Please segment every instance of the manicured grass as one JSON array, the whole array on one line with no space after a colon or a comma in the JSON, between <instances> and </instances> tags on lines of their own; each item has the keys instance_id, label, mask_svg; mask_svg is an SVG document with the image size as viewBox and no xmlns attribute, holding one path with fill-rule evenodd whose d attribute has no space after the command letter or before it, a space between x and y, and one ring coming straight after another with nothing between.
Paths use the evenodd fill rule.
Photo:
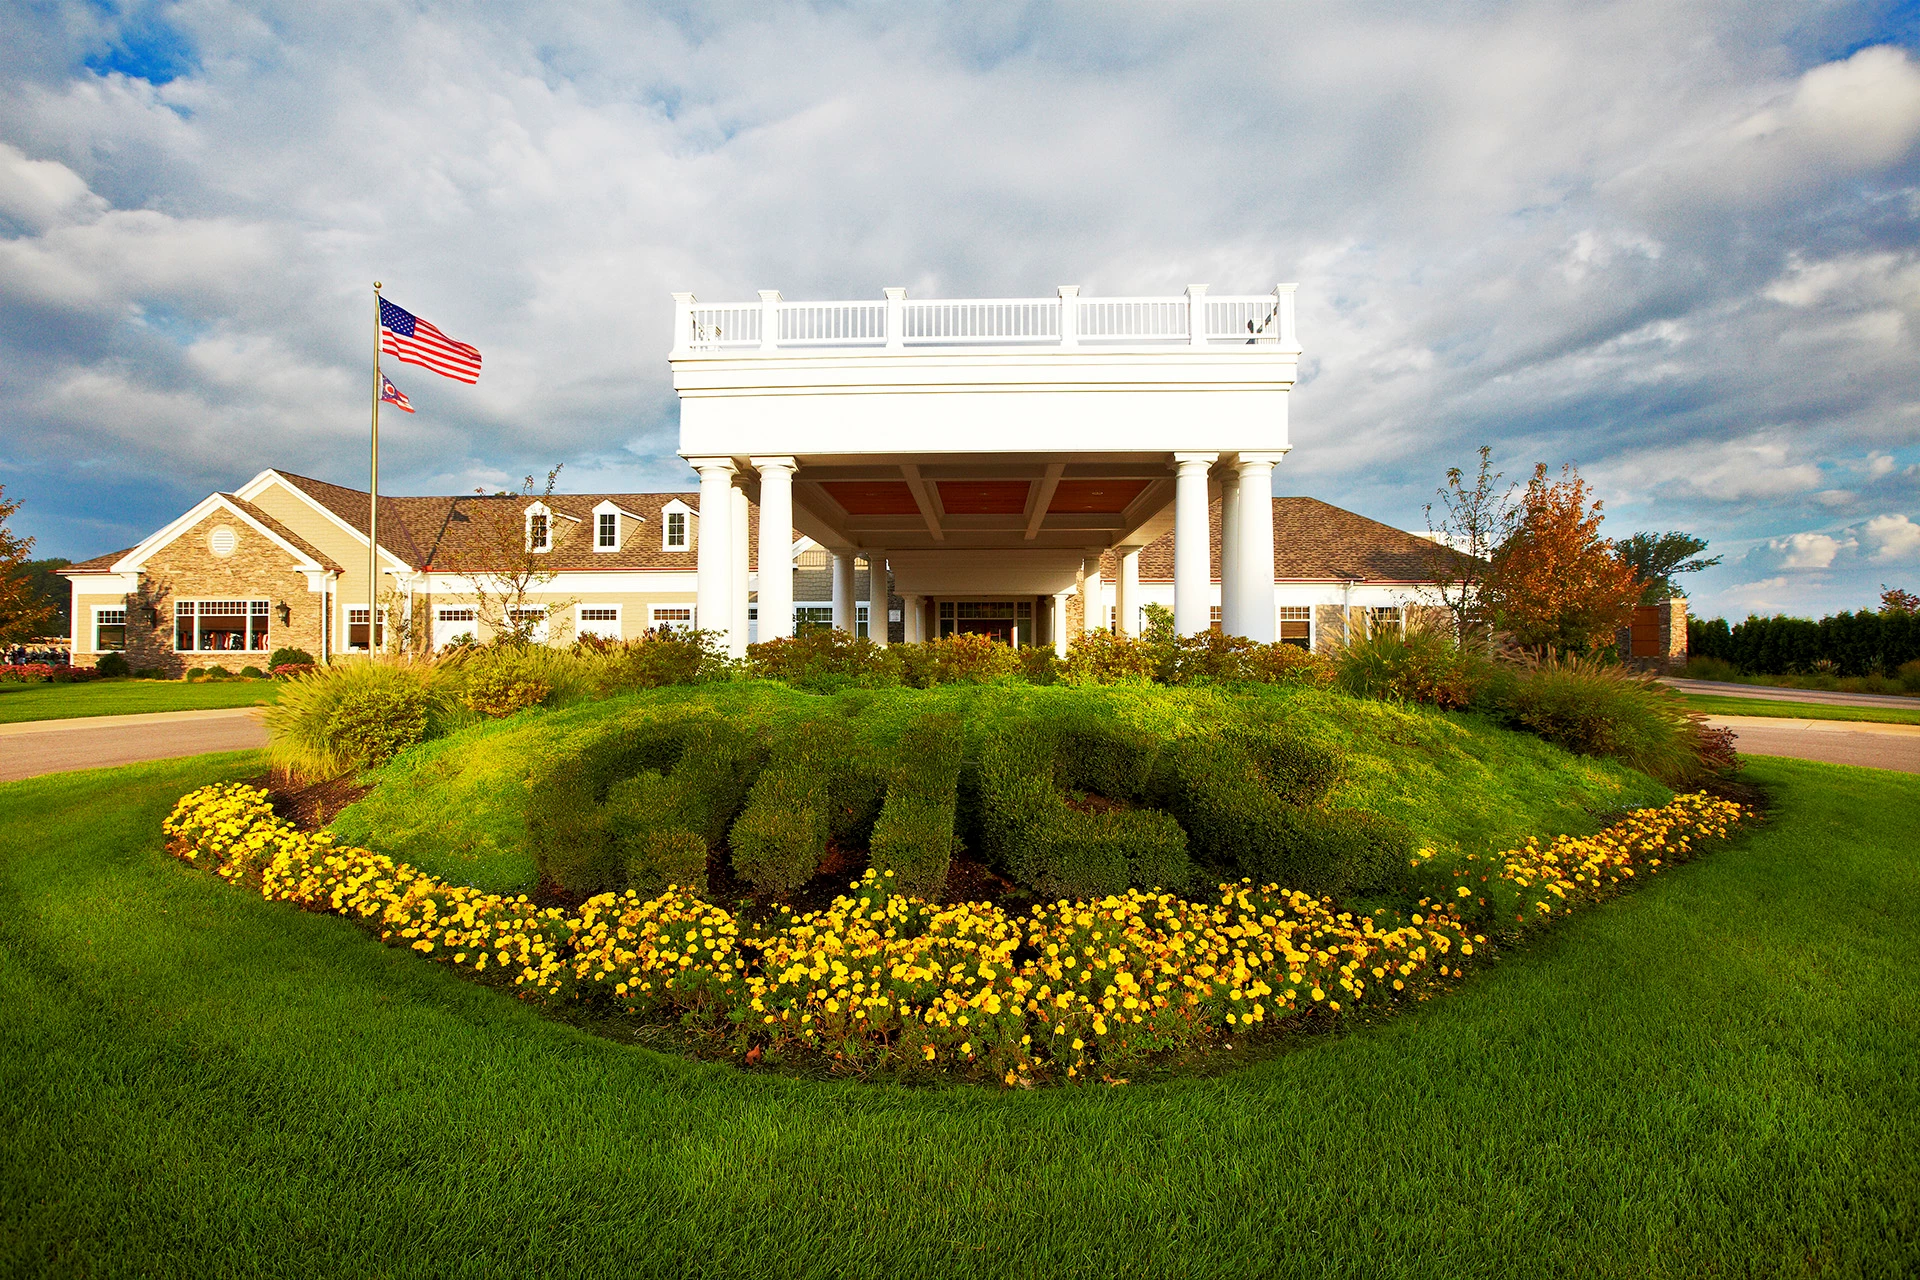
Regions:
<instances>
[{"instance_id":1,"label":"manicured grass","mask_svg":"<svg viewBox=\"0 0 1920 1280\"><path fill-rule=\"evenodd\" d=\"M276 682L244 680L191 683L183 681L105 680L81 684L31 683L0 683L0 723L173 711L241 707L274 702L281 686Z\"/></svg>"},{"instance_id":2,"label":"manicured grass","mask_svg":"<svg viewBox=\"0 0 1920 1280\"><path fill-rule=\"evenodd\" d=\"M1503 730L1485 719L1327 692L1262 686L1243 688L964 686L862 690L822 698L763 681L661 689L591 702L555 711L535 710L466 729L407 751L374 775L375 791L340 815L333 828L342 838L407 861L444 879L506 893L532 889L537 878L525 820L531 778L544 760L567 748L570 735L647 705L684 702L708 706L740 721L847 716L862 733L890 743L913 716L947 710L975 729L1001 716L1077 710L1106 715L1160 737L1256 713L1277 714L1294 731L1337 753L1344 772L1328 803L1379 812L1406 824L1420 840L1437 848L1482 847L1535 834L1587 833L1603 825L1596 814L1665 802L1671 794L1649 778L1611 761L1573 756L1533 735Z\"/></svg>"},{"instance_id":3,"label":"manicured grass","mask_svg":"<svg viewBox=\"0 0 1920 1280\"><path fill-rule=\"evenodd\" d=\"M1750 766L1780 801L1768 828L1548 932L1429 1005L1377 1027L1310 1041L1221 1077L1161 1085L1003 1093L973 1086L920 1091L749 1074L594 1038L330 918L271 904L163 856L156 827L175 797L194 785L258 771L250 754L45 778L0 787L0 1273L511 1275L1583 1276L1898 1275L1920 1267L1919 984L1914 981L1908 906L1920 891L1910 833L1920 821L1920 779L1767 758Z\"/></svg>"},{"instance_id":4,"label":"manicured grass","mask_svg":"<svg viewBox=\"0 0 1920 1280\"><path fill-rule=\"evenodd\" d=\"M1742 698L1729 696L1688 694L1680 696L1687 709L1709 715L1730 715L1782 718L1905 724L1920 724L1920 708L1886 707L1866 707Z\"/></svg>"}]
</instances>

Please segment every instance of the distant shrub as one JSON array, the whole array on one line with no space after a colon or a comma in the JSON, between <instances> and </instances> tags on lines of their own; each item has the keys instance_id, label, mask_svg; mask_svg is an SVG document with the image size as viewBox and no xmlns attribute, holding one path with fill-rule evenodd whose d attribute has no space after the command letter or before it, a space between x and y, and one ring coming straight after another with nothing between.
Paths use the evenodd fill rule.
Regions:
<instances>
[{"instance_id":1,"label":"distant shrub","mask_svg":"<svg viewBox=\"0 0 1920 1280\"><path fill-rule=\"evenodd\" d=\"M896 755L897 760L871 839L871 866L887 883L889 893L932 897L944 886L955 842L957 787L963 755L959 721L951 715L930 715L914 721L901 736Z\"/></svg>"},{"instance_id":2,"label":"distant shrub","mask_svg":"<svg viewBox=\"0 0 1920 1280\"><path fill-rule=\"evenodd\" d=\"M243 666L238 674L243 678L250 679L258 679L265 678L265 673L257 666L251 665Z\"/></svg>"},{"instance_id":3,"label":"distant shrub","mask_svg":"<svg viewBox=\"0 0 1920 1280\"><path fill-rule=\"evenodd\" d=\"M1160 675L1165 647L1102 629L1076 637L1072 642L1060 675L1068 682L1076 684L1150 684Z\"/></svg>"},{"instance_id":4,"label":"distant shrub","mask_svg":"<svg viewBox=\"0 0 1920 1280\"><path fill-rule=\"evenodd\" d=\"M659 629L649 631L634 640L619 642L586 637L576 643L574 651L595 691L603 695L678 685L691 685L725 677L733 667L718 632Z\"/></svg>"},{"instance_id":5,"label":"distant shrub","mask_svg":"<svg viewBox=\"0 0 1920 1280\"><path fill-rule=\"evenodd\" d=\"M232 679L234 674L223 665L216 664L204 668L201 673L203 678L210 680Z\"/></svg>"},{"instance_id":6,"label":"distant shrub","mask_svg":"<svg viewBox=\"0 0 1920 1280\"><path fill-rule=\"evenodd\" d=\"M282 647L273 651L267 661L267 669L272 670L287 664L315 665L316 661L312 654L302 649L287 647Z\"/></svg>"},{"instance_id":7,"label":"distant shrub","mask_svg":"<svg viewBox=\"0 0 1920 1280\"><path fill-rule=\"evenodd\" d=\"M273 666L269 669L271 676L278 679L289 679L294 677L311 673L319 669L316 664L287 663Z\"/></svg>"},{"instance_id":8,"label":"distant shrub","mask_svg":"<svg viewBox=\"0 0 1920 1280\"><path fill-rule=\"evenodd\" d=\"M897 669L886 661L884 649L869 638L859 637L838 630L814 629L793 637L781 637L748 646L746 664L749 673L760 678L779 680L796 687L816 691L829 691L840 688L894 684L900 679Z\"/></svg>"},{"instance_id":9,"label":"distant shrub","mask_svg":"<svg viewBox=\"0 0 1920 1280\"><path fill-rule=\"evenodd\" d=\"M1718 657L1696 655L1691 657L1680 674L1689 679L1712 681L1727 681L1735 679L1740 675L1740 671L1733 663Z\"/></svg>"},{"instance_id":10,"label":"distant shrub","mask_svg":"<svg viewBox=\"0 0 1920 1280\"><path fill-rule=\"evenodd\" d=\"M1920 659L1915 659L1899 666L1896 672L1896 676L1903 690L1910 692L1920 692Z\"/></svg>"},{"instance_id":11,"label":"distant shrub","mask_svg":"<svg viewBox=\"0 0 1920 1280\"><path fill-rule=\"evenodd\" d=\"M1335 674L1332 663L1326 657L1294 644L1275 643L1260 646L1249 656L1250 678L1264 683L1285 684L1324 688L1333 683Z\"/></svg>"},{"instance_id":12,"label":"distant shrub","mask_svg":"<svg viewBox=\"0 0 1920 1280\"><path fill-rule=\"evenodd\" d=\"M111 652L100 656L93 667L96 675L101 678L122 678L131 675L130 665L123 653Z\"/></svg>"},{"instance_id":13,"label":"distant shrub","mask_svg":"<svg viewBox=\"0 0 1920 1280\"><path fill-rule=\"evenodd\" d=\"M1338 686L1357 696L1425 704L1447 709L1464 709L1471 705L1492 668L1487 658L1457 644L1451 636L1435 631L1414 631L1404 635L1393 629L1383 629L1368 637L1355 637L1333 648L1332 661Z\"/></svg>"},{"instance_id":14,"label":"distant shrub","mask_svg":"<svg viewBox=\"0 0 1920 1280\"><path fill-rule=\"evenodd\" d=\"M899 682L910 687L923 688L952 683L983 683L1016 675L1021 669L1020 650L986 636L963 633L926 642L890 646L884 651L886 663L895 669Z\"/></svg>"},{"instance_id":15,"label":"distant shrub","mask_svg":"<svg viewBox=\"0 0 1920 1280\"><path fill-rule=\"evenodd\" d=\"M206 669L201 667L190 667L185 672L183 678L188 681L194 681L203 678L206 674Z\"/></svg>"},{"instance_id":16,"label":"distant shrub","mask_svg":"<svg viewBox=\"0 0 1920 1280\"><path fill-rule=\"evenodd\" d=\"M1043 686L1059 682L1062 665L1053 648L1045 646L1030 645L1019 648L1020 674L1028 683Z\"/></svg>"}]
</instances>

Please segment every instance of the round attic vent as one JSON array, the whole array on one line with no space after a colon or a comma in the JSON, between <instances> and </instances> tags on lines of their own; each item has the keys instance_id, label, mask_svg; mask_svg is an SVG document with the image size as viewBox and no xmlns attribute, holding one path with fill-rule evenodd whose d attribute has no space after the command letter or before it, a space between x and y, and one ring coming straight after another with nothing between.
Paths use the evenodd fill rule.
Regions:
<instances>
[{"instance_id":1,"label":"round attic vent","mask_svg":"<svg viewBox=\"0 0 1920 1280\"><path fill-rule=\"evenodd\" d=\"M225 558L232 555L237 547L237 534L230 526L220 525L211 530L208 540L209 549L216 556Z\"/></svg>"}]
</instances>

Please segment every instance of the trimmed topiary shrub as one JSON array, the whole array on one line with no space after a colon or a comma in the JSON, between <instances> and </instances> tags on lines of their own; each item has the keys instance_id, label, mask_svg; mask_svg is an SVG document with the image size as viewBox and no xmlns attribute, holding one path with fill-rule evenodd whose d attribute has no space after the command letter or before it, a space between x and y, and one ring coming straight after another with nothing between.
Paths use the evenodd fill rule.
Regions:
<instances>
[{"instance_id":1,"label":"trimmed topiary shrub","mask_svg":"<svg viewBox=\"0 0 1920 1280\"><path fill-rule=\"evenodd\" d=\"M129 676L131 672L130 664L123 653L111 652L102 655L95 663L94 670L99 678L119 678Z\"/></svg>"},{"instance_id":2,"label":"trimmed topiary shrub","mask_svg":"<svg viewBox=\"0 0 1920 1280\"><path fill-rule=\"evenodd\" d=\"M975 777L976 819L988 859L1014 879L1047 896L1098 897L1123 891L1131 885L1178 888L1192 880L1195 869L1187 855L1187 835L1170 813L1113 804L1131 800L1144 789L1140 740L1116 725L1103 729L1091 720L1064 726L1038 719L1016 719L994 727L983 737ZM1071 806L1064 791L1077 782L1092 793ZM1104 758L1106 768L1089 757Z\"/></svg>"},{"instance_id":3,"label":"trimmed topiary shrub","mask_svg":"<svg viewBox=\"0 0 1920 1280\"><path fill-rule=\"evenodd\" d=\"M268 670L290 664L298 664L308 666L316 665L316 661L312 654L302 649L287 647L282 647L273 651L266 664Z\"/></svg>"},{"instance_id":4,"label":"trimmed topiary shrub","mask_svg":"<svg viewBox=\"0 0 1920 1280\"><path fill-rule=\"evenodd\" d=\"M957 787L963 756L963 744L958 719L950 715L932 715L918 719L901 735L895 769L871 837L871 867L883 877L890 877L888 892L932 898L945 883L955 841Z\"/></svg>"},{"instance_id":5,"label":"trimmed topiary shrub","mask_svg":"<svg viewBox=\"0 0 1920 1280\"><path fill-rule=\"evenodd\" d=\"M240 677L248 679L258 679L265 678L265 673L259 667L252 665L243 666L239 673Z\"/></svg>"},{"instance_id":6,"label":"trimmed topiary shrub","mask_svg":"<svg viewBox=\"0 0 1920 1280\"><path fill-rule=\"evenodd\" d=\"M608 788L605 807L608 833L625 862L624 887L652 896L670 885L705 890L708 854L720 844L757 771L761 753L744 733L727 721L694 720L687 727L679 759L669 774L653 769L615 782Z\"/></svg>"},{"instance_id":7,"label":"trimmed topiary shrub","mask_svg":"<svg viewBox=\"0 0 1920 1280\"><path fill-rule=\"evenodd\" d=\"M347 690L333 707L327 726L338 755L352 767L367 768L381 764L400 751L423 740L428 722L428 693L418 680L403 679L363 684Z\"/></svg>"},{"instance_id":8,"label":"trimmed topiary shrub","mask_svg":"<svg viewBox=\"0 0 1920 1280\"><path fill-rule=\"evenodd\" d=\"M865 754L858 751L849 725L843 720L817 720L792 725L773 749L771 760L756 780L730 835L732 867L761 894L769 897L791 893L813 877L822 862L829 839L871 823L869 787L853 785L864 773L852 765Z\"/></svg>"}]
</instances>

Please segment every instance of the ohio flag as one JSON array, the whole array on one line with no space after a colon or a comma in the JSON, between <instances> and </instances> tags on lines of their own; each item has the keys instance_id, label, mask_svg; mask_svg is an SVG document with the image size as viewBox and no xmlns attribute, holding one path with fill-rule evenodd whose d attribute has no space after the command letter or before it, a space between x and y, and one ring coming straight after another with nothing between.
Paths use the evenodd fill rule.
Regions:
<instances>
[{"instance_id":1,"label":"ohio flag","mask_svg":"<svg viewBox=\"0 0 1920 1280\"><path fill-rule=\"evenodd\" d=\"M406 395L398 390L383 373L380 398L382 402L392 404L402 411L410 413L415 412Z\"/></svg>"}]
</instances>

